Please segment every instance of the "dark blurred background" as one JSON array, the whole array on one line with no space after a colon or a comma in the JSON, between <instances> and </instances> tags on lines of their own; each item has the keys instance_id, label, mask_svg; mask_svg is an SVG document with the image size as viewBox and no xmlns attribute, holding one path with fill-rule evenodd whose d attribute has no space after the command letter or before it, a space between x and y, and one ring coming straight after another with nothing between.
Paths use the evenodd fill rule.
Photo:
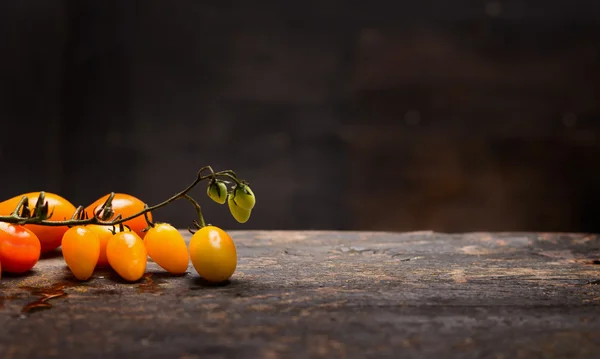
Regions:
<instances>
[{"instance_id":1,"label":"dark blurred background","mask_svg":"<svg viewBox=\"0 0 600 359\"><path fill-rule=\"evenodd\" d=\"M258 199L252 219L242 226L231 219L227 208L208 203L203 187L194 192L204 202L208 221L229 229L324 229L472 231L485 230L600 231L597 203L600 199L600 2L559 0L447 1L237 1L221 2L148 0L142 1L29 0L0 2L0 118L2 122L0 195L5 198L24 192L43 190L59 193L76 204L86 204L111 191L132 193L153 205L185 187L203 165L235 170L252 184ZM181 201L156 213L157 218L185 227L193 218L193 209Z\"/></svg>"}]
</instances>

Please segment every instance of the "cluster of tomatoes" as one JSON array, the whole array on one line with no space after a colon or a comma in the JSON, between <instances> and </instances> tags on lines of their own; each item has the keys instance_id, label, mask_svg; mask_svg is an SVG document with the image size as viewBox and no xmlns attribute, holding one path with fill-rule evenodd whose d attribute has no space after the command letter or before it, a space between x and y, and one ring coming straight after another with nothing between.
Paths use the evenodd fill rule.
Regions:
<instances>
[{"instance_id":1,"label":"cluster of tomatoes","mask_svg":"<svg viewBox=\"0 0 600 359\"><path fill-rule=\"evenodd\" d=\"M146 271L148 257L169 273L176 275L186 273L190 260L194 268L205 280L216 282L225 281L233 275L237 265L237 256L235 244L226 232L216 226L205 226L198 229L191 238L188 247L181 233L168 223L152 223L152 213L147 212L148 221L141 215L124 222L122 226L109 226L93 224L69 226L52 226L28 224L24 225L0 222L0 272L25 273L32 269L38 262L42 253L50 252L61 246L63 257L69 269L77 279L85 281L91 278L96 268L106 267L111 268L124 280L133 282L139 280ZM76 211L75 206L61 196L46 192L44 198L48 204L50 216L48 220L60 221L71 218ZM120 213L123 218L139 213L144 209L145 204L139 199L127 194L117 193L112 200L113 219ZM34 209L41 192L33 192L20 195L0 203L0 215L7 216L13 212L23 196L28 197L29 208ZM237 214L242 222L249 217L251 209L243 193L237 198L243 202L243 207L236 208L237 203L230 204L230 208L239 209ZM86 216L93 217L96 212L101 210L109 195L106 195L83 209ZM210 198L220 203L224 203L221 188L214 189L220 184L215 182L210 184L207 191Z\"/></svg>"}]
</instances>

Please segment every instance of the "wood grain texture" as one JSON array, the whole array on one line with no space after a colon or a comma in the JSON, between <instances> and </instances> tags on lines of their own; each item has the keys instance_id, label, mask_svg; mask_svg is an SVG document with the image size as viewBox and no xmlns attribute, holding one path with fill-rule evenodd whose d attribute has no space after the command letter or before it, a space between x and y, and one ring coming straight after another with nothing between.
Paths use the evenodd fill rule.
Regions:
<instances>
[{"instance_id":1,"label":"wood grain texture","mask_svg":"<svg viewBox=\"0 0 600 359\"><path fill-rule=\"evenodd\" d=\"M593 358L600 352L600 256L600 237L582 234L476 233L448 235L431 232L402 233L346 232L239 231L231 233L238 246L239 268L228 285L207 286L191 268L185 276L175 277L167 275L151 262L148 267L149 276L134 284L124 283L108 271L98 272L89 283L76 283L59 256L42 260L31 275L24 277L4 276L0 282L0 357L4 359L56 357L233 358L523 358ZM27 305L49 296L45 302L52 306L23 312Z\"/></svg>"}]
</instances>

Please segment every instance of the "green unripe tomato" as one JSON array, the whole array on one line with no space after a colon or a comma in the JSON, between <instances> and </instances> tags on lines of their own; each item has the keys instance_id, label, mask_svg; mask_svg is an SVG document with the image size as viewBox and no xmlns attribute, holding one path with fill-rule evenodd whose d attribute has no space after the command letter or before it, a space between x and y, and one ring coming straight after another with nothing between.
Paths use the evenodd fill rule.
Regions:
<instances>
[{"instance_id":1,"label":"green unripe tomato","mask_svg":"<svg viewBox=\"0 0 600 359\"><path fill-rule=\"evenodd\" d=\"M256 200L253 192L250 187L244 184L240 184L235 187L234 192L234 198L237 205L242 208L248 210L252 210L255 205Z\"/></svg>"},{"instance_id":2,"label":"green unripe tomato","mask_svg":"<svg viewBox=\"0 0 600 359\"><path fill-rule=\"evenodd\" d=\"M219 204L224 204L227 199L227 189L226 185L222 181L216 180L217 181L212 180L209 184L207 188L207 195L214 201Z\"/></svg>"},{"instance_id":3,"label":"green unripe tomato","mask_svg":"<svg viewBox=\"0 0 600 359\"><path fill-rule=\"evenodd\" d=\"M250 217L252 211L241 207L236 203L236 199L231 195L228 195L228 205L231 213L235 220L239 222L239 223L243 223L247 222Z\"/></svg>"}]
</instances>

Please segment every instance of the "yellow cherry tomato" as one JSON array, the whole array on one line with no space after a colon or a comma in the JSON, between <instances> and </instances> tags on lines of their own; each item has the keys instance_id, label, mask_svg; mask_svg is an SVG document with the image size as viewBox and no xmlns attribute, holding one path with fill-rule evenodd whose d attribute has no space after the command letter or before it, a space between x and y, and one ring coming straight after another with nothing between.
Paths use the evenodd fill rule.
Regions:
<instances>
[{"instance_id":1,"label":"yellow cherry tomato","mask_svg":"<svg viewBox=\"0 0 600 359\"><path fill-rule=\"evenodd\" d=\"M110 265L123 279L133 282L139 280L143 275L146 269L147 259L147 252L142 239L134 231L125 231L114 234L109 240L106 249L107 258Z\"/></svg>"},{"instance_id":2,"label":"yellow cherry tomato","mask_svg":"<svg viewBox=\"0 0 600 359\"><path fill-rule=\"evenodd\" d=\"M100 251L98 261L96 267L103 267L110 266L106 255L106 249L109 239L114 235L111 231L112 227L110 226L94 225L89 225L85 227L87 227L98 236L100 247Z\"/></svg>"},{"instance_id":3,"label":"yellow cherry tomato","mask_svg":"<svg viewBox=\"0 0 600 359\"><path fill-rule=\"evenodd\" d=\"M76 226L68 229L63 236L61 245L64 259L67 265L76 278L83 281L88 280L92 275L97 263L100 253L100 243L97 235L92 231L86 227L82 226Z\"/></svg>"},{"instance_id":4,"label":"yellow cherry tomato","mask_svg":"<svg viewBox=\"0 0 600 359\"><path fill-rule=\"evenodd\" d=\"M235 245L231 238L226 232L219 228L214 226L205 226L197 231L192 237L189 244L190 258L195 269L201 277L211 282L223 282L230 278L236 270L237 262L237 254Z\"/></svg>"},{"instance_id":5,"label":"yellow cherry tomato","mask_svg":"<svg viewBox=\"0 0 600 359\"><path fill-rule=\"evenodd\" d=\"M154 227L150 228L145 234L144 241L148 255L161 267L170 273L175 274L182 274L186 272L189 264L189 255L188 248L183 237L179 231L168 223L156 223Z\"/></svg>"}]
</instances>

